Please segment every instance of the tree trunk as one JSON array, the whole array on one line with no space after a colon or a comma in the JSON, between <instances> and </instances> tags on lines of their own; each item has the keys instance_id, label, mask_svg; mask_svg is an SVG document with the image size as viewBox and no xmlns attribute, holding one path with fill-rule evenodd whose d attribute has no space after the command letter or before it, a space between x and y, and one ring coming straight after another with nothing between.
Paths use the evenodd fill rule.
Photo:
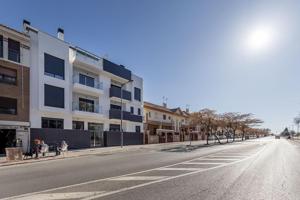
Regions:
<instances>
[{"instance_id":1,"label":"tree trunk","mask_svg":"<svg viewBox=\"0 0 300 200\"><path fill-rule=\"evenodd\" d=\"M233 143L235 140L235 130L233 130Z\"/></svg>"}]
</instances>

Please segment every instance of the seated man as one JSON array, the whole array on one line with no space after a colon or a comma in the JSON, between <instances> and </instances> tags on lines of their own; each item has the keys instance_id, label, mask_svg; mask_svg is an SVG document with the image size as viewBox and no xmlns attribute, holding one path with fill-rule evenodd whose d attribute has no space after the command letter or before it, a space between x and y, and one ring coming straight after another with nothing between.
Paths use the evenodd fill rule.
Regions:
<instances>
[{"instance_id":1,"label":"seated man","mask_svg":"<svg viewBox=\"0 0 300 200\"><path fill-rule=\"evenodd\" d=\"M45 143L42 139L40 146L40 152L41 152L44 157L48 151L49 153L49 146L46 144Z\"/></svg>"}]
</instances>

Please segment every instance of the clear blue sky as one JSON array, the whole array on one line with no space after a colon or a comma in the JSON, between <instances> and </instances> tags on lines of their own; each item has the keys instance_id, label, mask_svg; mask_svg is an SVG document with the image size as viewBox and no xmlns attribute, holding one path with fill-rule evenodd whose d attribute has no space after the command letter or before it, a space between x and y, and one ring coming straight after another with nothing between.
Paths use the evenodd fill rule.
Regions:
<instances>
[{"instance_id":1,"label":"clear blue sky","mask_svg":"<svg viewBox=\"0 0 300 200\"><path fill-rule=\"evenodd\" d=\"M300 86L299 82L300 70L300 1L285 1L241 0L232 1L222 0L218 1L210 0L187 1L175 0L111 0L89 1L18 1L10 0L1 2L0 23L7 25L20 30L23 18L31 21L32 25L52 34L56 34L56 30L59 26L65 29L65 39L70 42L101 56L106 55L113 61L124 65L144 78L144 99L156 103L162 103L162 97L166 96L170 107L184 106L188 103L193 111L207 107L222 112L234 111L239 112L251 112L265 121L265 126L275 131L281 130L285 126L292 125L292 118L300 112ZM267 36L272 38L263 50L251 50L244 45L250 33L262 24L272 30Z\"/></svg>"}]
</instances>

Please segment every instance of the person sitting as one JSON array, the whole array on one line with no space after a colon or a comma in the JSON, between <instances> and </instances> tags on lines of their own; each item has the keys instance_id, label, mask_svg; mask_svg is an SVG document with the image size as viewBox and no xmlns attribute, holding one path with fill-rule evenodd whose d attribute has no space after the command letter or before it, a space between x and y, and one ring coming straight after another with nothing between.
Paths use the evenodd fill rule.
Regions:
<instances>
[{"instance_id":1,"label":"person sitting","mask_svg":"<svg viewBox=\"0 0 300 200\"><path fill-rule=\"evenodd\" d=\"M61 146L59 148L60 154L62 151L63 155L65 154L63 153L68 151L68 143L67 145L66 141L63 140L61 143Z\"/></svg>"},{"instance_id":2,"label":"person sitting","mask_svg":"<svg viewBox=\"0 0 300 200\"><path fill-rule=\"evenodd\" d=\"M49 152L49 147L42 139L40 146L40 153L41 151L43 158L46 154L47 153Z\"/></svg>"}]
</instances>

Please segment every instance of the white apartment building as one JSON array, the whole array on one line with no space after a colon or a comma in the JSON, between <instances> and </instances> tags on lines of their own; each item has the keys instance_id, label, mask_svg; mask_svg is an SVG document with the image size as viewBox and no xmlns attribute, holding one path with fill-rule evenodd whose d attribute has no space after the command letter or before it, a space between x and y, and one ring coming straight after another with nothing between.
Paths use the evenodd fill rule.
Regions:
<instances>
[{"instance_id":1,"label":"white apartment building","mask_svg":"<svg viewBox=\"0 0 300 200\"><path fill-rule=\"evenodd\" d=\"M30 25L30 23L25 21L24 26L24 32L30 36L30 45L31 51L30 60L31 64L30 77L30 116L31 128L41 132L51 129L74 130L87 130L92 133L91 140L91 146L103 146L103 131L120 132L121 116L121 108L123 111L123 131L133 133L138 132L142 132L143 128L142 118L143 114L143 79L133 73L125 67L114 63L64 41L64 30L58 28L57 37L50 35Z\"/></svg>"}]
</instances>

